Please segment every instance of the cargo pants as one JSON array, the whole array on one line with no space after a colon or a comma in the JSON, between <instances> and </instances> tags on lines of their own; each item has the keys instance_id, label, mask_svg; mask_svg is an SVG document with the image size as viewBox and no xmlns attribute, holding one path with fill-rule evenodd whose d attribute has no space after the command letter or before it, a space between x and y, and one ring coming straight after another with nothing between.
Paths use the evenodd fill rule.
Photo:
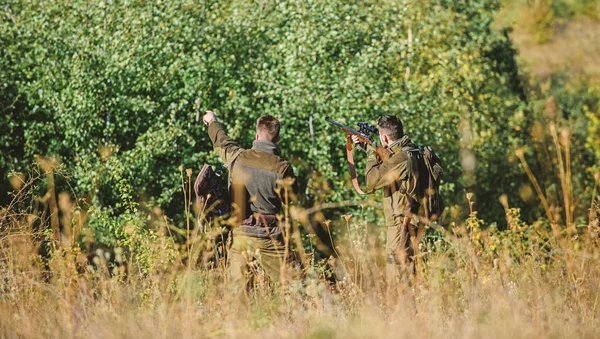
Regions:
<instances>
[{"instance_id":1,"label":"cargo pants","mask_svg":"<svg viewBox=\"0 0 600 339\"><path fill-rule=\"evenodd\" d=\"M415 221L408 222L405 226L403 221L404 217L397 217L395 221L394 225L388 225L387 229L386 250L386 274L388 285L398 281L401 277L416 273L416 262L418 254L418 248L424 232L424 226Z\"/></svg>"},{"instance_id":2,"label":"cargo pants","mask_svg":"<svg viewBox=\"0 0 600 339\"><path fill-rule=\"evenodd\" d=\"M237 294L243 291L251 291L253 286L256 273L254 264L257 263L261 266L269 280L271 285L276 285L280 284L282 275L282 269L285 268L286 261L284 260L285 254L285 249L283 241L273 239L252 237L239 235L234 235L232 245L229 251L229 260L228 281L229 287L232 292Z\"/></svg>"}]
</instances>

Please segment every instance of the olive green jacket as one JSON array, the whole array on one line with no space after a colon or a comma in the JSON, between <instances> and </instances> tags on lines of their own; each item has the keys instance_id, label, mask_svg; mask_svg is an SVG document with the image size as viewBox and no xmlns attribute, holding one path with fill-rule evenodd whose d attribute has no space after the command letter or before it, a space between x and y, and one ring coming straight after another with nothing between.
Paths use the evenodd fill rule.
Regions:
<instances>
[{"instance_id":1,"label":"olive green jacket","mask_svg":"<svg viewBox=\"0 0 600 339\"><path fill-rule=\"evenodd\" d=\"M260 140L254 141L252 149L244 149L236 142L228 136L218 121L212 120L208 127L208 133L215 150L229 169L230 173L231 194L232 202L237 213L239 227L234 232L241 235L263 238L277 237L281 235L279 227L275 225L271 227L248 225L242 225L242 221L252 216L265 215L275 215L281 213L282 203L281 199L277 193L278 189L278 180L285 178L295 178L290 162L283 159L276 144L272 142Z\"/></svg>"},{"instance_id":2,"label":"olive green jacket","mask_svg":"<svg viewBox=\"0 0 600 339\"><path fill-rule=\"evenodd\" d=\"M374 146L367 149L366 183L368 190L377 190L383 188L383 202L386 227L400 226L408 210L415 215L418 211L418 199L416 198L418 177L419 175L417 158L408 155L406 150L413 150L418 147L410 141L410 137L406 136L386 147L392 154L388 160L381 162L376 155Z\"/></svg>"}]
</instances>

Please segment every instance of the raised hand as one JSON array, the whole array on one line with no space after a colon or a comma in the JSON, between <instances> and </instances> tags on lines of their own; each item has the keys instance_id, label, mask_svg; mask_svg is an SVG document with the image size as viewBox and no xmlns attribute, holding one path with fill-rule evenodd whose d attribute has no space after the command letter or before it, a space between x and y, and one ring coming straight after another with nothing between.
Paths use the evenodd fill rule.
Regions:
<instances>
[{"instance_id":1,"label":"raised hand","mask_svg":"<svg viewBox=\"0 0 600 339\"><path fill-rule=\"evenodd\" d=\"M216 118L215 114L211 111L206 111L203 117L203 120L204 124L208 126L211 121L216 120Z\"/></svg>"}]
</instances>

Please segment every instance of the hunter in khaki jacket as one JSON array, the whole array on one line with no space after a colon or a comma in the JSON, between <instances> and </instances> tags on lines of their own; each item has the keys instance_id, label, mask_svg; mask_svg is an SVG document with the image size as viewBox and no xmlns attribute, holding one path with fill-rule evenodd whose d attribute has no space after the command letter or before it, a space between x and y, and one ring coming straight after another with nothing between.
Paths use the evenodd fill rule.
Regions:
<instances>
[{"instance_id":1,"label":"hunter in khaki jacket","mask_svg":"<svg viewBox=\"0 0 600 339\"><path fill-rule=\"evenodd\" d=\"M276 216L282 212L282 198L277 193L279 180L286 178L294 179L294 174L290 162L281 158L278 146L280 125L279 121L271 116L263 116L257 120L255 140L251 149L244 149L236 142L228 136L212 112L208 111L203 119L208 128L208 133L214 148L230 172L231 196L236 213L238 226L233 229L233 240L228 259L229 269L228 279L233 289L237 292L250 287L252 281L249 265L254 259L259 262L272 283L278 284L281 279L281 268L288 258L284 258L284 246L281 229Z\"/></svg>"},{"instance_id":2,"label":"hunter in khaki jacket","mask_svg":"<svg viewBox=\"0 0 600 339\"><path fill-rule=\"evenodd\" d=\"M386 269L389 284L397 278L398 268L408 263L413 263L413 257L420 238L417 231L418 223L412 218L419 213L419 205L417 195L417 185L419 178L418 159L408 153L419 149L408 136L404 135L401 120L394 116L382 116L379 121L378 125L381 143L391 152L390 158L383 162L377 157L374 145L367 148L366 183L369 190L383 189L383 204L385 220L387 231L386 247L387 265Z\"/></svg>"}]
</instances>

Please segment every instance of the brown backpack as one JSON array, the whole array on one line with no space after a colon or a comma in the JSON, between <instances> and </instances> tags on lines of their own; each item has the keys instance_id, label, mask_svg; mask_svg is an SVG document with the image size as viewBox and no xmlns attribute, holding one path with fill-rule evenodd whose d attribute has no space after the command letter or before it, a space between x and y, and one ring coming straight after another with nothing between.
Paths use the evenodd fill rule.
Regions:
<instances>
[{"instance_id":1,"label":"brown backpack","mask_svg":"<svg viewBox=\"0 0 600 339\"><path fill-rule=\"evenodd\" d=\"M213 170L212 165L204 164L196 179L194 186L194 190L196 195L196 206L199 214L204 214L206 218L219 217L229 213L230 209L230 197L228 189L228 185L222 173L218 173Z\"/></svg>"},{"instance_id":2,"label":"brown backpack","mask_svg":"<svg viewBox=\"0 0 600 339\"><path fill-rule=\"evenodd\" d=\"M200 214L204 214L206 218L220 217L229 213L231 209L231 197L229 188L231 182L230 178L225 179L224 170L217 172L213 170L212 165L204 164L196 179L194 186L194 190L196 195L196 205ZM233 154L228 162L223 167L231 173L232 167L238 156L242 153L243 149L240 148Z\"/></svg>"},{"instance_id":3,"label":"brown backpack","mask_svg":"<svg viewBox=\"0 0 600 339\"><path fill-rule=\"evenodd\" d=\"M440 223L442 215L445 209L445 205L440 192L440 184L443 171L441 159L435 153L430 146L417 146L416 148L408 147L401 149L406 152L409 158L416 156L418 164L419 178L417 193L417 198L419 202L424 208L426 216L432 221L437 219Z\"/></svg>"}]
</instances>

